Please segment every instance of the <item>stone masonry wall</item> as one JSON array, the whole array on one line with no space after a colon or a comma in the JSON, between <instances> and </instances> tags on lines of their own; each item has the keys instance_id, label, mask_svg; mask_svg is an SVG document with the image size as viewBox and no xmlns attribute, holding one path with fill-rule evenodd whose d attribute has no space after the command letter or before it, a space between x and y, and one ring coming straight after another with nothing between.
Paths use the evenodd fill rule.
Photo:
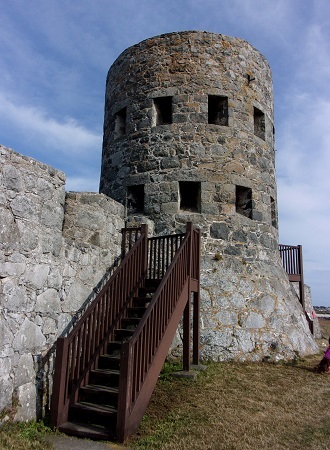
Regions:
<instances>
[{"instance_id":1,"label":"stone masonry wall","mask_svg":"<svg viewBox=\"0 0 330 450\"><path fill-rule=\"evenodd\" d=\"M48 406L52 380L52 350L57 337L70 327L71 321L120 252L120 230L124 225L124 210L123 206L101 194L81 193L65 193L65 177L63 173L51 167L19 154L0 145L0 394L0 411L18 403L17 409L13 413L17 420L34 419L41 409Z\"/></svg>"},{"instance_id":2,"label":"stone masonry wall","mask_svg":"<svg viewBox=\"0 0 330 450\"><path fill-rule=\"evenodd\" d=\"M202 230L201 288L202 322L201 338L203 358L215 360L252 360L289 358L315 352L317 348L295 291L291 287L279 256L278 247L277 198L275 166L272 75L266 58L245 40L213 33L197 31L186 31L166 34L150 38L126 49L110 67L107 78L100 191L127 205L128 213L140 213L154 221L156 234L184 231L187 221L191 221Z\"/></svg>"}]
</instances>

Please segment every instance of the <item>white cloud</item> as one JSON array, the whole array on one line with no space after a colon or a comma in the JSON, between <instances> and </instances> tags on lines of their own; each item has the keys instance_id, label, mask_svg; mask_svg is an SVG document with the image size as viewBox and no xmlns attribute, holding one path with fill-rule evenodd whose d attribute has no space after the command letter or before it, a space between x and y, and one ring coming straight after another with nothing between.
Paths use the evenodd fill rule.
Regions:
<instances>
[{"instance_id":1,"label":"white cloud","mask_svg":"<svg viewBox=\"0 0 330 450\"><path fill-rule=\"evenodd\" d=\"M27 141L38 140L45 147L49 147L60 153L70 154L75 156L79 155L81 157L88 152L94 152L100 149L102 144L102 136L92 132L82 126L74 118L67 118L60 122L51 117L44 111L33 106L20 105L8 99L4 94L0 93L0 113L6 122L11 124L11 127L25 135Z\"/></svg>"}]
</instances>

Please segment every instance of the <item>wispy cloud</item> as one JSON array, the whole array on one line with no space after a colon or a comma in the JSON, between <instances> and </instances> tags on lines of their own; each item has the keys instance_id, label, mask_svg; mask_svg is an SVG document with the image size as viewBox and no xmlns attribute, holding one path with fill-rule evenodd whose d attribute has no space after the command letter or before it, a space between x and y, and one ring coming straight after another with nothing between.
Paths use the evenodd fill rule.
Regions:
<instances>
[{"instance_id":1,"label":"wispy cloud","mask_svg":"<svg viewBox=\"0 0 330 450\"><path fill-rule=\"evenodd\" d=\"M9 122L13 128L20 129L21 133L25 134L28 141L38 140L38 142L42 142L45 147L50 147L57 150L57 152L65 154L69 152L71 155L83 157L88 152L101 148L102 136L94 133L81 126L75 119L71 118L64 119L60 122L51 117L44 111L33 106L19 105L9 100L4 94L0 93L0 113L7 123Z\"/></svg>"}]
</instances>

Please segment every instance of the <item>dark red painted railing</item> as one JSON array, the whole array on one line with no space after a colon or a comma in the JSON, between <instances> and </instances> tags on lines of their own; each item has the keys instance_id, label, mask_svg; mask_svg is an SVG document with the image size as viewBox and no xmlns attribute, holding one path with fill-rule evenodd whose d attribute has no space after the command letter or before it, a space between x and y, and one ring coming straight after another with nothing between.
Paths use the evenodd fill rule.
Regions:
<instances>
[{"instance_id":1,"label":"dark red painted railing","mask_svg":"<svg viewBox=\"0 0 330 450\"><path fill-rule=\"evenodd\" d=\"M304 308L305 305L304 298L304 289L303 270L302 245L294 246L285 245L279 244L279 250L283 265L283 266L286 271L291 282L299 282L299 287L300 301Z\"/></svg>"},{"instance_id":2,"label":"dark red painted railing","mask_svg":"<svg viewBox=\"0 0 330 450\"><path fill-rule=\"evenodd\" d=\"M305 305L304 286L303 265L302 246L300 245L295 246L285 245L280 244L279 247L280 255L282 260L283 266L287 273L290 282L299 282L299 300L302 306L312 334L314 328L313 321L306 312Z\"/></svg>"},{"instance_id":3,"label":"dark red painted railing","mask_svg":"<svg viewBox=\"0 0 330 450\"><path fill-rule=\"evenodd\" d=\"M129 252L135 243L139 238L141 234L141 227L133 227L129 228L124 228L121 230L122 236L122 243L121 247L122 257L123 258L127 252Z\"/></svg>"},{"instance_id":4,"label":"dark red painted railing","mask_svg":"<svg viewBox=\"0 0 330 450\"><path fill-rule=\"evenodd\" d=\"M186 234L175 234L166 236L154 237L148 239L148 278L153 279L162 279L166 272L176 252L180 246Z\"/></svg>"},{"instance_id":5,"label":"dark red painted railing","mask_svg":"<svg viewBox=\"0 0 330 450\"><path fill-rule=\"evenodd\" d=\"M279 249L283 265L286 271L292 278L296 276L296 279L291 281L299 281L302 270L302 248L300 245L296 246L283 245L279 244Z\"/></svg>"},{"instance_id":6,"label":"dark red painted railing","mask_svg":"<svg viewBox=\"0 0 330 450\"><path fill-rule=\"evenodd\" d=\"M190 308L190 295L194 291L196 304L199 300L199 271L200 249L200 232L189 223L184 237L180 235L151 238L149 242L149 262L148 267L149 277L158 279L162 277L168 264L169 267L138 326L130 340L122 344L120 365L121 369L119 392L117 424L117 438L122 441L136 430L142 417L154 388L165 358L183 312ZM189 350L190 332L186 339L186 359L190 359ZM195 363L198 363L199 356L194 344L194 355ZM199 330L194 330L194 338L198 339ZM190 317L188 313L186 322L190 322ZM176 252L174 250L181 244Z\"/></svg>"},{"instance_id":7,"label":"dark red painted railing","mask_svg":"<svg viewBox=\"0 0 330 450\"><path fill-rule=\"evenodd\" d=\"M69 406L72 402L77 400L78 389L86 384L90 370L94 369L100 355L106 352L106 344L113 339L114 328L120 328L120 321L138 288L143 284L146 275L147 265L147 227L143 225L134 237L139 240L133 243L133 234L128 239L130 250L126 254L120 266L105 285L68 336L58 338L56 346L56 357L51 410L51 420L52 426L57 426L67 420Z\"/></svg>"}]
</instances>

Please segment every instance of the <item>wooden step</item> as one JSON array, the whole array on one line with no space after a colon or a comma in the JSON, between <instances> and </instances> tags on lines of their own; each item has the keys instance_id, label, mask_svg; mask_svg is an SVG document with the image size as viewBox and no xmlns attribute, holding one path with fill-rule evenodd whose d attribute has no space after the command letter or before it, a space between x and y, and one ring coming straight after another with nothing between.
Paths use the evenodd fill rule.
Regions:
<instances>
[{"instance_id":1,"label":"wooden step","mask_svg":"<svg viewBox=\"0 0 330 450\"><path fill-rule=\"evenodd\" d=\"M150 287L155 289L155 291L158 287L161 281L161 279L146 279L145 282L145 287L150 288Z\"/></svg>"},{"instance_id":2,"label":"wooden step","mask_svg":"<svg viewBox=\"0 0 330 450\"><path fill-rule=\"evenodd\" d=\"M135 330L120 329L116 329L114 333L116 341L123 341L127 340L133 335L134 331Z\"/></svg>"},{"instance_id":3,"label":"wooden step","mask_svg":"<svg viewBox=\"0 0 330 450\"><path fill-rule=\"evenodd\" d=\"M92 425L88 425L84 423L70 422L66 422L57 428L62 432L68 435L73 436L82 437L97 440L115 440L115 429L110 430L103 426Z\"/></svg>"},{"instance_id":4,"label":"wooden step","mask_svg":"<svg viewBox=\"0 0 330 450\"><path fill-rule=\"evenodd\" d=\"M156 288L152 287L143 287L138 289L138 297L146 297L150 299L155 292L156 290Z\"/></svg>"},{"instance_id":5,"label":"wooden step","mask_svg":"<svg viewBox=\"0 0 330 450\"><path fill-rule=\"evenodd\" d=\"M119 370L120 364L120 354L104 354L99 357L98 366L99 369L105 369L110 370L112 369Z\"/></svg>"},{"instance_id":6,"label":"wooden step","mask_svg":"<svg viewBox=\"0 0 330 450\"><path fill-rule=\"evenodd\" d=\"M127 312L128 316L128 317L141 318L142 318L146 310L146 307L140 306L136 306L138 307L132 307L128 308Z\"/></svg>"},{"instance_id":7,"label":"wooden step","mask_svg":"<svg viewBox=\"0 0 330 450\"><path fill-rule=\"evenodd\" d=\"M96 404L101 404L99 405L105 404L110 405L116 408L118 403L118 387L105 386L101 385L93 384L91 385L87 385L79 389L79 402L84 402Z\"/></svg>"},{"instance_id":8,"label":"wooden step","mask_svg":"<svg viewBox=\"0 0 330 450\"><path fill-rule=\"evenodd\" d=\"M138 325L140 321L140 318L136 318L128 317L129 318L124 318L121 320L121 324L122 328L131 330L135 330Z\"/></svg>"},{"instance_id":9,"label":"wooden step","mask_svg":"<svg viewBox=\"0 0 330 450\"><path fill-rule=\"evenodd\" d=\"M142 308L143 306L145 309L150 302L151 300L151 298L140 296L138 297L133 297L133 307L135 307Z\"/></svg>"},{"instance_id":10,"label":"wooden step","mask_svg":"<svg viewBox=\"0 0 330 450\"><path fill-rule=\"evenodd\" d=\"M120 354L121 347L122 341L110 341L107 346L107 353L110 354Z\"/></svg>"},{"instance_id":11,"label":"wooden step","mask_svg":"<svg viewBox=\"0 0 330 450\"><path fill-rule=\"evenodd\" d=\"M117 414L117 409L112 405L108 405L104 404L100 405L89 402L82 401L84 402L78 402L70 406L69 413L69 422L79 423L83 423L87 425L99 426L103 426L110 430L116 424Z\"/></svg>"},{"instance_id":12,"label":"wooden step","mask_svg":"<svg viewBox=\"0 0 330 450\"><path fill-rule=\"evenodd\" d=\"M99 384L103 386L115 387L119 386L119 381L120 371L118 370L110 369L102 369L98 368L91 371L89 377L89 384Z\"/></svg>"}]
</instances>

